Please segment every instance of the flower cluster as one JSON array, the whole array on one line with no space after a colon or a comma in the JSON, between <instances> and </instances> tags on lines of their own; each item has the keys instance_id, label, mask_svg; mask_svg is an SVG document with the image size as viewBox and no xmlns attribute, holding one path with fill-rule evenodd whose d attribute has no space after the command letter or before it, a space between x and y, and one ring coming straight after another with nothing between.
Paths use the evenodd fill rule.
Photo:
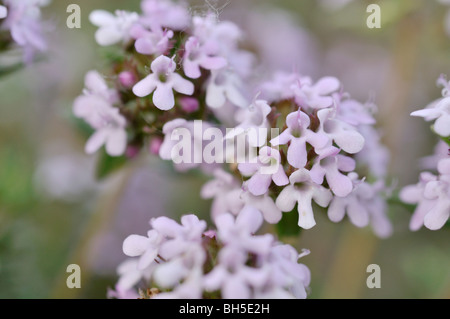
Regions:
<instances>
[{"instance_id":1,"label":"flower cluster","mask_svg":"<svg viewBox=\"0 0 450 319\"><path fill-rule=\"evenodd\" d=\"M342 84L334 77L324 77L315 83L309 78L294 74L279 73L270 81L262 84L259 88L259 100L255 100L247 109L238 113L238 128L258 128L262 127L281 128L281 133L276 137L248 135L248 143L253 146L260 146L256 161L241 163L236 167L240 176L248 177L242 187L230 176L219 173L213 187L210 183L205 187L203 197L208 198L215 198L213 205L213 215L226 211L237 212L242 205L250 204L259 206L266 220L271 223L279 222L283 212L290 212L297 206L299 216L298 225L307 230L315 225L312 202L322 207L328 207L328 214L332 221L340 221L346 212L351 222L359 227L367 226L371 222L377 234L383 237L389 236L392 230L389 222L385 215L386 209L385 167L389 157L387 150L379 143L380 137L374 128L373 105L359 103L341 91ZM367 176L358 178L357 169ZM371 144L365 145L366 138ZM244 135L247 130L240 130Z\"/></svg>"},{"instance_id":2,"label":"flower cluster","mask_svg":"<svg viewBox=\"0 0 450 319\"><path fill-rule=\"evenodd\" d=\"M443 97L433 102L424 109L412 113L411 115L422 117L428 121L435 120L433 127L433 131L443 139L437 146L435 155L427 158L424 162L426 168L435 170L437 166L437 175L427 172L421 172L419 182L415 185L410 185L405 187L400 193L400 197L405 203L412 204L418 204L410 221L410 230L419 230L423 225L432 230L436 230L442 228L449 218L450 212L450 109L450 84L443 75L438 80L438 85L443 86L442 95Z\"/></svg>"},{"instance_id":3,"label":"flower cluster","mask_svg":"<svg viewBox=\"0 0 450 319\"><path fill-rule=\"evenodd\" d=\"M212 14L192 16L185 4L162 0L142 0L142 14L117 10L114 14L99 10L90 15L91 22L99 27L95 36L99 46L116 45L116 51L111 56L111 68L104 75L92 70L86 76L84 93L74 102L74 114L88 123L95 130L85 146L88 153L94 153L103 146L110 156L135 155L136 150L148 149L165 160L171 160L178 171L198 168L214 177L202 187L201 197L212 200L211 215L217 226L217 232L206 231L206 224L193 215L183 217L180 225L165 217L151 220L152 229L146 237L133 235L124 241L124 253L133 258L118 268L120 279L111 297L137 297L137 292L131 288L144 281L148 290L143 296L155 298L179 297L184 298L219 297L227 298L306 297L306 288L309 283L309 272L305 266L297 264L298 255L293 247L276 243L272 235L254 236L263 221L274 224L282 222L283 212L298 211L298 226L307 230L315 225L314 204L327 209L330 220L338 223L346 214L352 223L361 228L371 224L376 234L382 237L389 236L393 228L386 216L386 169L389 154L380 141L381 137L375 128L374 104L361 103L351 98L337 78L325 76L317 81L297 73L276 72L271 78L256 77L258 54L243 49L244 34L239 27ZM208 150L214 160L206 160L202 156ZM242 158L241 149L247 150Z\"/></svg>"},{"instance_id":4,"label":"flower cluster","mask_svg":"<svg viewBox=\"0 0 450 319\"><path fill-rule=\"evenodd\" d=\"M289 212L298 206L300 227L307 229L315 225L312 202L326 208L336 198L352 197L355 205L331 205L332 210L339 208L351 216L355 206L364 208L365 200L381 200L385 190L377 186L371 198L362 199L354 194L358 185L384 185L387 151L379 142L380 137L374 128L373 105L359 103L343 92L341 83L335 77L325 77L315 82L308 77L293 73L276 73L271 80L260 83L249 78L255 59L254 55L240 48L239 42L243 37L242 31L233 23L219 20L212 14L191 17L185 5L162 1L142 1L142 14L120 11L113 14L96 10L90 16L93 23L99 26L96 36L99 45L123 44L125 53L114 65L114 72L108 76L118 98L114 105L121 112L106 116L104 123L92 125L89 116L97 117L95 110L86 117L75 110L76 115L88 121L97 131L88 142L86 149L91 152L106 142L106 151L113 156L125 154L126 146L140 147L147 144L164 159L174 161L177 168L183 170L198 167L210 172L218 168L193 159L195 155L182 157L192 159L187 162L180 162L180 156L173 156L178 144L172 137L184 129L190 132L190 148L183 153L201 153L205 148L205 131L195 132L194 120L202 120L205 124L202 129L227 123L235 127L225 136L228 141L245 136L247 148L258 148L257 159L234 166L232 173L245 181L244 185L235 184L240 191L229 190L240 197L238 208L242 207L244 201L271 203L262 209L267 222L276 223L281 219L282 211ZM101 103L102 112L113 110L92 95L86 82L88 92L76 101L75 108L82 104L87 109L95 109L94 103ZM369 213L360 211L361 217L349 219L361 227L378 218ZM229 156L228 151L218 154L220 164L226 162ZM270 128L282 130L280 136L268 136ZM377 224L389 225L383 210L379 216L385 222ZM376 233L390 234L390 225ZM127 140L124 139L125 119L127 124ZM356 178L355 169L359 169L362 178ZM252 129L259 134L248 134Z\"/></svg>"},{"instance_id":5,"label":"flower cluster","mask_svg":"<svg viewBox=\"0 0 450 319\"><path fill-rule=\"evenodd\" d=\"M25 62L30 62L33 58L36 52L42 52L47 50L47 44L43 35L44 31L44 25L41 19L41 7L48 5L51 0L3 0L3 5L0 5L0 30L8 30L11 38L0 39L6 43L1 47L8 48L13 43L23 48Z\"/></svg>"},{"instance_id":6,"label":"flower cluster","mask_svg":"<svg viewBox=\"0 0 450 319\"><path fill-rule=\"evenodd\" d=\"M182 298L189 299L209 297L219 297L229 299L268 298L306 298L310 277L309 269L296 261L308 252L300 254L291 246L277 243L272 235L254 235L263 223L262 213L250 206L243 208L237 218L230 214L223 214L215 219L217 230L206 230L206 222L198 219L195 215L186 215L181 218L181 225L166 217L159 217L151 220L152 229L145 236L133 235L126 238L123 244L124 253L133 258L127 260L118 267L119 280L114 290L109 293L112 298L135 298L139 296L136 289L152 292L141 296L149 298Z\"/></svg>"}]
</instances>

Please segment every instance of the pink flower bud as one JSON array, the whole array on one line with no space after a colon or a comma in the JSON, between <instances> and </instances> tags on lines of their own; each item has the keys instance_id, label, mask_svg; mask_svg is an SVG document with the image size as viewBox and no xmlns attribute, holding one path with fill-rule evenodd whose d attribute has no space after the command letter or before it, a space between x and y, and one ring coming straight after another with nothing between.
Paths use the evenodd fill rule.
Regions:
<instances>
[{"instance_id":1,"label":"pink flower bud","mask_svg":"<svg viewBox=\"0 0 450 319\"><path fill-rule=\"evenodd\" d=\"M161 138L157 137L156 137L152 139L150 143L150 153L156 155L160 154L159 153L160 148L163 141Z\"/></svg>"},{"instance_id":2,"label":"pink flower bud","mask_svg":"<svg viewBox=\"0 0 450 319\"><path fill-rule=\"evenodd\" d=\"M137 78L136 77L132 72L128 71L124 71L119 74L119 80L122 85L126 88L131 88L137 82Z\"/></svg>"},{"instance_id":3,"label":"pink flower bud","mask_svg":"<svg viewBox=\"0 0 450 319\"><path fill-rule=\"evenodd\" d=\"M207 237L212 239L217 236L217 234L215 230L209 230L203 233L203 235Z\"/></svg>"},{"instance_id":4,"label":"pink flower bud","mask_svg":"<svg viewBox=\"0 0 450 319\"><path fill-rule=\"evenodd\" d=\"M197 99L189 97L182 97L184 98L180 98L179 102L181 107L183 111L187 113L191 113L196 112L199 108L199 103Z\"/></svg>"},{"instance_id":5,"label":"pink flower bud","mask_svg":"<svg viewBox=\"0 0 450 319\"><path fill-rule=\"evenodd\" d=\"M136 157L139 153L139 149L138 147L133 145L129 145L127 148L125 153L126 157L131 158L129 159Z\"/></svg>"}]
</instances>

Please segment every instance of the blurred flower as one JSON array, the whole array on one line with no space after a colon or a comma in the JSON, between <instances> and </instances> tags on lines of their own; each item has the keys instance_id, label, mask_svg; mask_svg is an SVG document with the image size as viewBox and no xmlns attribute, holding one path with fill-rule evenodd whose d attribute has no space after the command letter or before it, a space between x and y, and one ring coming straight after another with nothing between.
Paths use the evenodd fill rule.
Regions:
<instances>
[{"instance_id":1,"label":"blurred flower","mask_svg":"<svg viewBox=\"0 0 450 319\"><path fill-rule=\"evenodd\" d=\"M34 175L35 186L39 191L43 192L45 196L55 199L71 202L82 200L96 188L96 184L93 177L95 161L87 157L75 154L62 143L57 143L46 147L42 157L39 161Z\"/></svg>"},{"instance_id":2,"label":"blurred flower","mask_svg":"<svg viewBox=\"0 0 450 319\"><path fill-rule=\"evenodd\" d=\"M440 160L445 158L450 155L450 146L445 142L441 140L436 145L434 149L434 154L423 158L420 161L420 165L422 169L429 170L436 170L438 163Z\"/></svg>"},{"instance_id":3,"label":"blurred flower","mask_svg":"<svg viewBox=\"0 0 450 319\"><path fill-rule=\"evenodd\" d=\"M5 18L7 15L8 11L6 7L1 5L0 6L0 19Z\"/></svg>"},{"instance_id":4,"label":"blurred flower","mask_svg":"<svg viewBox=\"0 0 450 319\"><path fill-rule=\"evenodd\" d=\"M159 27L149 31L141 25L137 24L131 28L130 33L133 38L136 39L135 45L136 51L142 54L149 55L160 55L166 52L170 45L170 39L174 36L173 31L170 30L166 31Z\"/></svg>"},{"instance_id":5,"label":"blurred flower","mask_svg":"<svg viewBox=\"0 0 450 319\"><path fill-rule=\"evenodd\" d=\"M231 71L223 70L211 70L211 77L208 84L206 94L206 103L209 107L214 108L219 108L223 106L226 102L228 100L235 105L243 108L247 106L247 102L239 90L240 87L242 87L241 82L238 76Z\"/></svg>"},{"instance_id":6,"label":"blurred flower","mask_svg":"<svg viewBox=\"0 0 450 319\"><path fill-rule=\"evenodd\" d=\"M141 20L144 24L149 25L168 28L181 31L189 26L191 17L186 5L186 4L181 1L175 3L169 0L142 0L141 5L143 13Z\"/></svg>"},{"instance_id":7,"label":"blurred flower","mask_svg":"<svg viewBox=\"0 0 450 319\"><path fill-rule=\"evenodd\" d=\"M217 231L205 231L206 223L200 220L194 215L184 215L181 220L181 225L166 217L159 217L151 221L152 228L148 233L148 237L131 235L124 242L124 253L130 256L140 256L139 260L131 259L124 262L118 267L119 280L114 291L110 291L109 297L122 298L133 297L131 287L138 287L144 278L149 290L155 284L165 290L148 298L202 298L207 293L215 294L218 290L222 298L307 298L306 290L310 280L310 273L308 268L296 261L304 254L299 255L293 247L276 243L272 235L254 235L264 221L258 209L248 206L243 208L236 218L230 214L222 214L216 218ZM205 265L213 267L207 271Z\"/></svg>"},{"instance_id":8,"label":"blurred flower","mask_svg":"<svg viewBox=\"0 0 450 319\"><path fill-rule=\"evenodd\" d=\"M47 51L47 44L43 34L44 25L41 19L41 7L48 5L51 0L4 0L4 3L9 10L2 6L3 10L3 14L6 18L2 24L2 29L9 30L15 43L24 49L25 61L30 63L36 51Z\"/></svg>"},{"instance_id":9,"label":"blurred flower","mask_svg":"<svg viewBox=\"0 0 450 319\"><path fill-rule=\"evenodd\" d=\"M78 97L74 102L73 111L76 117L82 118L93 127L96 131L89 139L86 144L85 151L90 154L96 152L104 143L106 146L106 151L112 156L117 156L121 155L125 152L127 144L127 136L125 128L126 124L126 119L120 114L119 109L112 106L116 99L115 91L108 88L105 82L98 72L92 71L86 75L85 79L86 89L83 95Z\"/></svg>"},{"instance_id":10,"label":"blurred flower","mask_svg":"<svg viewBox=\"0 0 450 319\"><path fill-rule=\"evenodd\" d=\"M349 177L352 181L354 185L354 189L350 194L345 197L340 197L336 196L332 199L328 209L328 217L334 222L340 222L346 213L349 218L351 223L358 227L364 227L368 225L371 219L376 234L381 237L388 237L392 232L392 227L386 216L386 208L381 193L386 190L381 180L375 184L370 184L362 180L358 180L358 175L355 173L350 173Z\"/></svg>"},{"instance_id":11,"label":"blurred flower","mask_svg":"<svg viewBox=\"0 0 450 319\"><path fill-rule=\"evenodd\" d=\"M192 113L198 111L199 109L199 102L197 99L189 97L184 97L179 99L179 103L184 112L188 113Z\"/></svg>"},{"instance_id":12,"label":"blurred flower","mask_svg":"<svg viewBox=\"0 0 450 319\"><path fill-rule=\"evenodd\" d=\"M134 84L136 84L137 80L135 75L131 72L127 71L124 71L119 74L119 80L122 85L126 88L130 88L133 87Z\"/></svg>"},{"instance_id":13,"label":"blurred flower","mask_svg":"<svg viewBox=\"0 0 450 319\"><path fill-rule=\"evenodd\" d=\"M183 63L184 71L187 76L194 79L199 78L201 75L200 67L209 70L214 70L224 68L227 64L227 60L222 57L218 56L213 56L214 53L208 51L209 47L201 46L198 39L194 37L190 37L187 41L185 45L185 53Z\"/></svg>"},{"instance_id":14,"label":"blurred flower","mask_svg":"<svg viewBox=\"0 0 450 319\"><path fill-rule=\"evenodd\" d=\"M251 147L260 147L266 144L268 129L270 126L267 117L271 113L271 108L265 100L258 100L256 96L254 100L247 108L241 108L234 112L236 120L239 124L228 132L227 131L226 139L231 139L241 134L245 134Z\"/></svg>"},{"instance_id":15,"label":"blurred flower","mask_svg":"<svg viewBox=\"0 0 450 319\"><path fill-rule=\"evenodd\" d=\"M118 10L113 14L104 10L96 10L90 13L89 18L92 24L99 27L95 35L97 43L102 46L107 46L121 42L127 42L130 38L130 30L133 25L137 21L139 17L137 13Z\"/></svg>"}]
</instances>

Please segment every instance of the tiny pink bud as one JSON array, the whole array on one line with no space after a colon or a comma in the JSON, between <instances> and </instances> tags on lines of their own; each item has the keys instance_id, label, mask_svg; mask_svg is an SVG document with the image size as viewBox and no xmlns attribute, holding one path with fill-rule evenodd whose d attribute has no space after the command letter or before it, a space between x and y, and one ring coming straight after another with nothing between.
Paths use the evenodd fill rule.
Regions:
<instances>
[{"instance_id":1,"label":"tiny pink bud","mask_svg":"<svg viewBox=\"0 0 450 319\"><path fill-rule=\"evenodd\" d=\"M152 139L150 143L150 153L156 155L160 154L159 153L160 148L163 141L160 137L156 137Z\"/></svg>"},{"instance_id":2,"label":"tiny pink bud","mask_svg":"<svg viewBox=\"0 0 450 319\"><path fill-rule=\"evenodd\" d=\"M131 159L137 156L139 152L139 147L133 145L129 145L127 148L125 153L126 157L130 158Z\"/></svg>"},{"instance_id":3,"label":"tiny pink bud","mask_svg":"<svg viewBox=\"0 0 450 319\"><path fill-rule=\"evenodd\" d=\"M216 231L212 230L209 230L205 232L204 231L203 235L209 238L214 239L212 238L216 237Z\"/></svg>"},{"instance_id":4,"label":"tiny pink bud","mask_svg":"<svg viewBox=\"0 0 450 319\"><path fill-rule=\"evenodd\" d=\"M182 97L184 98L180 98L179 101L181 107L183 111L187 113L191 113L196 112L199 108L199 103L197 99L190 97Z\"/></svg>"},{"instance_id":5,"label":"tiny pink bud","mask_svg":"<svg viewBox=\"0 0 450 319\"><path fill-rule=\"evenodd\" d=\"M119 74L119 80L122 85L126 88L130 88L133 87L137 80L136 76L131 72L129 71L124 71Z\"/></svg>"}]
</instances>

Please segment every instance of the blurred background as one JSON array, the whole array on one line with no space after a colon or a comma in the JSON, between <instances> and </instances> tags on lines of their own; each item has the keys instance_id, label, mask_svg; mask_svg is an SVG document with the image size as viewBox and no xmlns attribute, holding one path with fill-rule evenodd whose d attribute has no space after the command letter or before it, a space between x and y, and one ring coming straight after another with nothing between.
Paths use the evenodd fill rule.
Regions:
<instances>
[{"instance_id":1,"label":"blurred background","mask_svg":"<svg viewBox=\"0 0 450 319\"><path fill-rule=\"evenodd\" d=\"M149 155L143 155L103 180L96 179L96 157L84 155L85 140L71 114L72 101L82 92L85 72L92 69L102 70L107 67L102 57L106 53L94 41L95 28L88 22L88 14L95 9L139 11L139 1L93 1L57 0L44 9L44 15L54 26L49 34L50 50L42 61L0 80L0 298L106 298L107 287L113 287L116 280L115 268L123 260L122 241L131 233L145 234L150 217L165 215L177 216L192 212L207 218L209 203L199 199L199 191L206 178L195 171L179 176L172 170L171 165ZM378 120L383 133L383 141L391 150L390 181L399 186L416 183L420 170L419 159L431 154L437 139L423 120L408 115L441 95L435 84L440 73L450 73L450 38L444 29L449 8L437 1L416 0L380 1L287 0L271 1L232 0L228 1L191 1L194 12L215 8L222 19L231 19L243 27L252 46L258 49L267 69L297 70L316 78L327 75L338 76L351 96L361 101L374 100L379 107ZM346 221L334 225L324 214L316 214L318 226L303 232L300 239L286 239L298 248L308 248L312 253L301 260L312 270L311 298L450 298L450 251L449 228L434 232L426 229L413 233L408 229L410 213L400 206L392 205L389 214L394 226L394 236L385 240L377 239L370 229L358 229ZM82 289L66 288L66 267L74 262L82 268ZM66 8L71 3L78 3L82 11L82 29L66 28ZM380 29L368 29L366 7L372 2L379 4L382 12ZM381 289L368 289L366 267L373 263L381 266Z\"/></svg>"}]
</instances>

